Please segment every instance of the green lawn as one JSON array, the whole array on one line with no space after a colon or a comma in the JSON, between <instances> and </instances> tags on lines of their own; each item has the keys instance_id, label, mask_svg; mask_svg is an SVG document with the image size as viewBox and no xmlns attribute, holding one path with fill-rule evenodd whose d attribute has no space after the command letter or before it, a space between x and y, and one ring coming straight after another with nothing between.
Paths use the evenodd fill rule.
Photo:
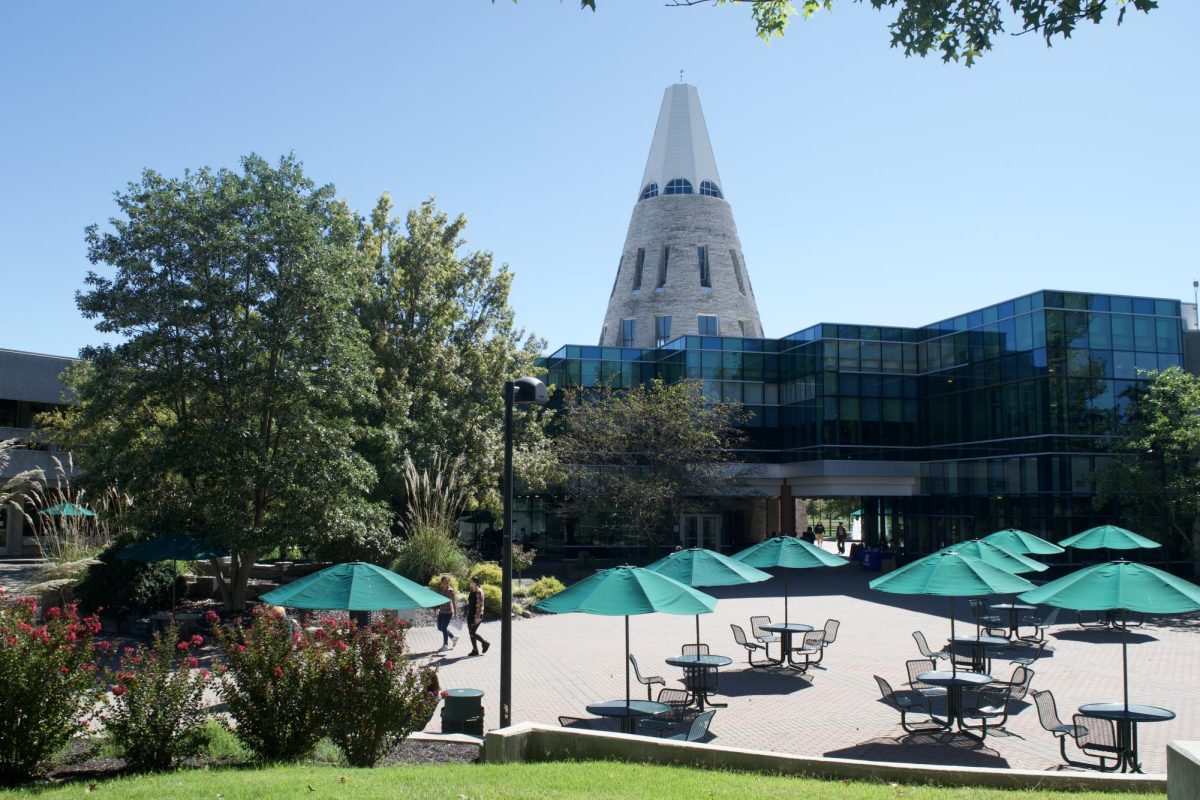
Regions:
<instances>
[{"instance_id":1,"label":"green lawn","mask_svg":"<svg viewBox=\"0 0 1200 800\"><path fill-rule=\"evenodd\" d=\"M91 786L87 782L0 792L0 797L77 798L82 796L128 800L157 800L161 798L207 798L219 800L280 800L309 797L408 798L423 800L467 800L475 798L594 798L598 800L646 797L656 800L749 800L753 798L802 798L806 800L1072 800L1146 800L1165 797L1161 794L1122 794L950 788L846 782L829 782L798 778L604 762L501 765L401 766L369 770L310 765L218 770L190 770L153 776L118 778Z\"/></svg>"}]
</instances>

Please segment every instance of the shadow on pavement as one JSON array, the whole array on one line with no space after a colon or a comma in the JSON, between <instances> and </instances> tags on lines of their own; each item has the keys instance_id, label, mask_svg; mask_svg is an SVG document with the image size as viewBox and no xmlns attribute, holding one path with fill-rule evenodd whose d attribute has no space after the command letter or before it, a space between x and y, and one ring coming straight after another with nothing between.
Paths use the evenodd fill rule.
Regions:
<instances>
[{"instance_id":1,"label":"shadow on pavement","mask_svg":"<svg viewBox=\"0 0 1200 800\"><path fill-rule=\"evenodd\" d=\"M962 734L943 732L907 734L898 738L881 738L869 740L849 747L825 752L826 757L857 759L871 761L978 767L1006 768L1010 765L999 753L973 738Z\"/></svg>"},{"instance_id":2,"label":"shadow on pavement","mask_svg":"<svg viewBox=\"0 0 1200 800\"><path fill-rule=\"evenodd\" d=\"M718 681L718 694L729 697L772 695L780 696L792 694L813 687L811 676L803 675L793 670L773 669L762 668L720 673Z\"/></svg>"},{"instance_id":3,"label":"shadow on pavement","mask_svg":"<svg viewBox=\"0 0 1200 800\"><path fill-rule=\"evenodd\" d=\"M1107 629L1094 629L1092 630L1066 630L1053 632L1051 635L1060 640L1099 643L1108 643L1119 644L1123 637L1121 632ZM1130 644L1158 641L1156 637L1145 633L1128 631L1126 641Z\"/></svg>"}]
</instances>

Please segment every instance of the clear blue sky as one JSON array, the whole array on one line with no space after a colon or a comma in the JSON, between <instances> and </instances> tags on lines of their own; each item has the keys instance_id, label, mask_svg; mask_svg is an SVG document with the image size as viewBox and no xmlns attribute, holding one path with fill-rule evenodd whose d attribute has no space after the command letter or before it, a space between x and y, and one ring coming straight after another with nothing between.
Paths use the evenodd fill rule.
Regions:
<instances>
[{"instance_id":1,"label":"clear blue sky","mask_svg":"<svg viewBox=\"0 0 1200 800\"><path fill-rule=\"evenodd\" d=\"M517 273L512 300L521 324L557 345L596 342L664 87L683 69L699 90L727 198L731 201L767 335L780 336L823 320L916 326L1043 287L1191 299L1200 229L1200 46L1200 2L1167 0L1159 11L1085 28L1050 50L1035 36L1008 38L972 69L912 58L888 47L887 15L841 0L834 13L794 22L786 38L767 46L754 37L747 8L665 8L660 0L601 0L595 15L570 0L421 0L342 3L214 2L210 3L8 3L0 13L0 288L0 347L70 355L100 338L72 301L87 269L82 229L113 214L112 194L147 166L169 175L202 165L235 166L239 155L297 153L315 181L334 183L351 205L365 212L386 189L401 210L433 195L446 211L467 213L469 247L490 250Z\"/></svg>"}]
</instances>

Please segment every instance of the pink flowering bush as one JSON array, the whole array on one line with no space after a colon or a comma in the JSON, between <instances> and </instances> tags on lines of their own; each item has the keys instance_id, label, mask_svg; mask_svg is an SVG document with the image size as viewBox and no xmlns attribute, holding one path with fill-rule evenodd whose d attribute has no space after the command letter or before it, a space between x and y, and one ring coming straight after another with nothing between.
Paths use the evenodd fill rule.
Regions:
<instances>
[{"instance_id":1,"label":"pink flowering bush","mask_svg":"<svg viewBox=\"0 0 1200 800\"><path fill-rule=\"evenodd\" d=\"M308 755L322 735L326 661L320 648L311 646L312 639L302 633L294 633L288 620L259 611L248 628L241 625L214 628L223 650L227 668L218 670L217 690L235 721L234 733L242 743L265 761L293 760Z\"/></svg>"},{"instance_id":2,"label":"pink flowering bush","mask_svg":"<svg viewBox=\"0 0 1200 800\"><path fill-rule=\"evenodd\" d=\"M385 620L366 628L322 626L318 646L326 650L330 667L325 674L326 734L343 752L351 766L372 766L393 747L428 720L437 701L437 693L427 691L430 684L436 685L436 678L411 667L405 654L405 634L408 623Z\"/></svg>"},{"instance_id":3,"label":"pink flowering bush","mask_svg":"<svg viewBox=\"0 0 1200 800\"><path fill-rule=\"evenodd\" d=\"M138 771L160 770L169 768L181 760L196 754L204 743L201 726L205 718L202 696L210 678L207 670L201 670L192 649L203 645L203 638L199 635L180 641L178 626L172 625L164 634L156 634L151 647L127 647L123 651L119 669L110 673L111 685L103 722L131 768Z\"/></svg>"},{"instance_id":4,"label":"pink flowering bush","mask_svg":"<svg viewBox=\"0 0 1200 800\"><path fill-rule=\"evenodd\" d=\"M87 712L100 696L96 673L105 648L93 646L93 637L101 627L96 616L80 617L74 605L47 609L44 620L39 620L35 598L22 598L10 603L0 602L0 782L9 783L29 779L84 725Z\"/></svg>"}]
</instances>

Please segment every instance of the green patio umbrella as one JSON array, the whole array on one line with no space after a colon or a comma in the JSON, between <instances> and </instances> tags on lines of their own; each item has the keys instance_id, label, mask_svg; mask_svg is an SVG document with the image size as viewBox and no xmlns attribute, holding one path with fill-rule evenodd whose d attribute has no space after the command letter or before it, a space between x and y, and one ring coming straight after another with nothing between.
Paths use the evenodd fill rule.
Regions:
<instances>
[{"instance_id":1,"label":"green patio umbrella","mask_svg":"<svg viewBox=\"0 0 1200 800\"><path fill-rule=\"evenodd\" d=\"M1120 550L1141 549L1153 549L1161 547L1160 544L1126 529L1111 525L1103 525L1089 529L1059 542L1060 546L1081 549L1116 549Z\"/></svg>"},{"instance_id":2,"label":"green patio umbrella","mask_svg":"<svg viewBox=\"0 0 1200 800\"><path fill-rule=\"evenodd\" d=\"M314 610L374 611L435 607L447 603L447 597L389 570L366 562L349 562L335 565L280 587L261 596L263 602L286 607Z\"/></svg>"},{"instance_id":3,"label":"green patio umbrella","mask_svg":"<svg viewBox=\"0 0 1200 800\"><path fill-rule=\"evenodd\" d=\"M712 612L715 607L716 599L665 575L647 569L630 566L621 566L599 572L536 604L537 609L552 613L567 613L571 612L625 617L625 667L626 703L630 702L630 672L629 659L630 643L629 616L657 612L681 615L695 615Z\"/></svg>"},{"instance_id":4,"label":"green patio umbrella","mask_svg":"<svg viewBox=\"0 0 1200 800\"><path fill-rule=\"evenodd\" d=\"M83 506L70 502L64 502L38 511L39 514L44 516L59 517L96 517L95 512Z\"/></svg>"},{"instance_id":5,"label":"green patio umbrella","mask_svg":"<svg viewBox=\"0 0 1200 800\"><path fill-rule=\"evenodd\" d=\"M1025 555L1052 555L1065 552L1063 547L1032 534L1019 529L1009 528L984 536L983 540L1003 547L1010 552Z\"/></svg>"},{"instance_id":6,"label":"green patio umbrella","mask_svg":"<svg viewBox=\"0 0 1200 800\"><path fill-rule=\"evenodd\" d=\"M1019 599L1029 603L1039 603L1078 611L1136 611L1144 613L1182 613L1200 610L1200 586L1149 566L1125 561L1114 561L1083 568L1021 595ZM1128 689L1127 626L1122 625L1123 696L1126 710L1129 704Z\"/></svg>"},{"instance_id":7,"label":"green patio umbrella","mask_svg":"<svg viewBox=\"0 0 1200 800\"><path fill-rule=\"evenodd\" d=\"M1027 572L1042 572L1048 569L1047 565L1041 563L986 540L982 539L963 542L944 548L940 552L947 550L954 550L963 555L978 558L988 564L997 567L1013 574L1019 574Z\"/></svg>"},{"instance_id":8,"label":"green patio umbrella","mask_svg":"<svg viewBox=\"0 0 1200 800\"><path fill-rule=\"evenodd\" d=\"M760 582L770 579L770 574L717 552L699 547L674 552L648 565L646 569L665 575L694 588L737 585ZM696 619L697 644L700 645L700 618L698 613Z\"/></svg>"},{"instance_id":9,"label":"green patio umbrella","mask_svg":"<svg viewBox=\"0 0 1200 800\"><path fill-rule=\"evenodd\" d=\"M173 568L178 561L194 561L229 556L228 550L210 548L198 539L187 534L179 533L169 533L136 544L117 553L116 558L123 560L132 560L146 562L172 561ZM172 610L176 606L175 583L173 579L172 584Z\"/></svg>"},{"instance_id":10,"label":"green patio umbrella","mask_svg":"<svg viewBox=\"0 0 1200 800\"><path fill-rule=\"evenodd\" d=\"M902 594L944 596L950 598L1016 593L1032 589L1034 585L1025 579L971 556L962 554L952 548L947 548L906 565L900 569L869 581L870 588L881 591ZM950 602L951 642L954 638L955 623L953 598ZM956 671L955 659L951 658L952 672Z\"/></svg>"},{"instance_id":11,"label":"green patio umbrella","mask_svg":"<svg viewBox=\"0 0 1200 800\"><path fill-rule=\"evenodd\" d=\"M750 566L761 568L775 567L784 569L785 625L788 621L788 570L824 567L844 567L848 562L845 558L831 554L825 550L796 537L788 536L767 538L737 553L732 558Z\"/></svg>"}]
</instances>

